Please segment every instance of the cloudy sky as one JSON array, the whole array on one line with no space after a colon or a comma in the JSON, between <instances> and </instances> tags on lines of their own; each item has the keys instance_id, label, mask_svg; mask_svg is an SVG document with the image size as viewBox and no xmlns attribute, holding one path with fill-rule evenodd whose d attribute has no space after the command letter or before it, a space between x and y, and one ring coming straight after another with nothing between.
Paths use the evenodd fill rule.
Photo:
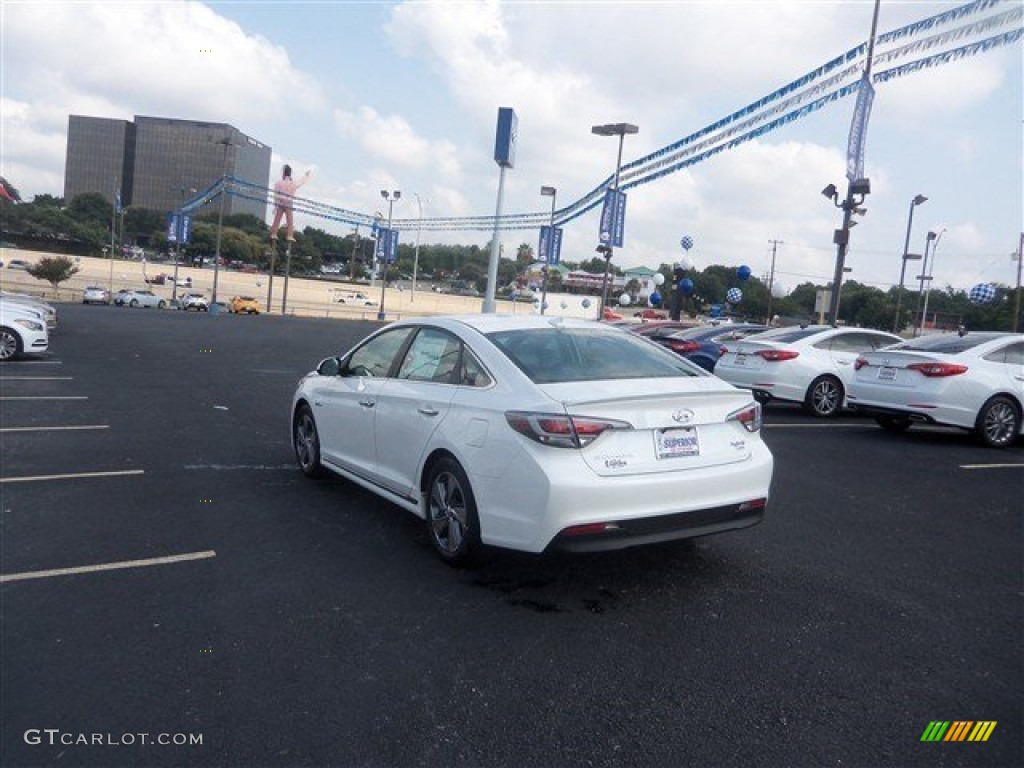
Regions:
<instances>
[{"instance_id":1,"label":"cloudy sky","mask_svg":"<svg viewBox=\"0 0 1024 768\"><path fill-rule=\"evenodd\" d=\"M557 187L559 209L589 192L614 171L618 140L591 135L593 124L629 121L641 130L625 140L624 162L649 154L724 117L868 39L873 2L816 0L559 2L44 2L3 1L1 173L29 199L37 193L62 194L68 114L127 118L144 115L227 122L274 148L273 176L284 161L315 174L302 195L360 212L382 210L381 189L402 190L394 217L468 216L494 214L499 172L492 159L497 108L513 107L520 121L516 165L506 173L504 214L546 211L551 201L538 193L542 184ZM878 85L868 134L865 171L873 188L851 236L850 278L885 288L897 282L911 199L920 192L930 199L915 211L910 252L922 252L927 231L941 231L933 285L965 289L980 281L1015 282L1012 260L1022 228L1022 48L1019 42ZM846 143L854 102L849 97L727 152L629 192L625 246L614 255L619 266L656 266L681 258L680 237L688 234L696 244L688 254L696 266L748 264L757 275L768 273L772 240L779 240L776 279L786 285L829 281L836 260L832 236L842 216L819 192L830 182L844 189ZM955 7L956 3L882 1L880 33ZM597 240L597 215L594 211L567 224L562 256L573 261L592 257ZM488 243L489 232L422 232L422 242ZM510 231L500 234L507 255L523 242L536 243L537 232ZM301 215L298 222L344 233L344 227ZM415 226L403 228L402 242L414 242ZM1001 10L1021 7L1011 0Z\"/></svg>"}]
</instances>

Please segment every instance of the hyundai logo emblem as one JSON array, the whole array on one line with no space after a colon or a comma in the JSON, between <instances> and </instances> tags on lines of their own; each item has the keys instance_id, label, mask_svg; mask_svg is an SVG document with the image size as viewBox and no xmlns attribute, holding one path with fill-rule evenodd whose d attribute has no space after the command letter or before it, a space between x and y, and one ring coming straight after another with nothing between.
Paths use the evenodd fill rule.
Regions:
<instances>
[{"instance_id":1,"label":"hyundai logo emblem","mask_svg":"<svg viewBox=\"0 0 1024 768\"><path fill-rule=\"evenodd\" d=\"M688 423L693 419L695 415L693 411L688 409L679 409L672 412L671 416L673 420L679 423Z\"/></svg>"}]
</instances>

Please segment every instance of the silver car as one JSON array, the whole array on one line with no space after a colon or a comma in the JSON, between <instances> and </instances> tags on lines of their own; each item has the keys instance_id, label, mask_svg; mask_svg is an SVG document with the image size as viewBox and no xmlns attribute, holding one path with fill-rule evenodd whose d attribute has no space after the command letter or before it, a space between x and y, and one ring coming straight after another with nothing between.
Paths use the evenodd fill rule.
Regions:
<instances>
[{"instance_id":1,"label":"silver car","mask_svg":"<svg viewBox=\"0 0 1024 768\"><path fill-rule=\"evenodd\" d=\"M109 304L111 300L109 290L98 286L89 286L84 290L82 304Z\"/></svg>"},{"instance_id":2,"label":"silver car","mask_svg":"<svg viewBox=\"0 0 1024 768\"><path fill-rule=\"evenodd\" d=\"M121 300L123 305L134 308L140 307L164 309L167 305L167 301L148 290L134 290L128 292L122 296Z\"/></svg>"}]
</instances>

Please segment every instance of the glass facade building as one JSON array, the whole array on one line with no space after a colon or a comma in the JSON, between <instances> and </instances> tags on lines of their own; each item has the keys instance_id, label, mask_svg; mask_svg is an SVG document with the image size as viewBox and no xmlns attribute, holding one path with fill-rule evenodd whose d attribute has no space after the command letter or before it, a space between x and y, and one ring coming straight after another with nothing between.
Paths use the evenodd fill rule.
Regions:
<instances>
[{"instance_id":1,"label":"glass facade building","mask_svg":"<svg viewBox=\"0 0 1024 768\"><path fill-rule=\"evenodd\" d=\"M65 180L65 200L83 192L98 192L113 200L113 179L120 178L123 204L161 211L175 210L187 199L215 184L223 174L263 187L269 184L271 148L227 124L154 117L136 116L134 122L72 115L69 120L68 147ZM267 204L265 199L253 200L250 192L247 197L229 194L224 203L224 214L249 213L265 221ZM199 210L216 210L218 203L214 203Z\"/></svg>"}]
</instances>

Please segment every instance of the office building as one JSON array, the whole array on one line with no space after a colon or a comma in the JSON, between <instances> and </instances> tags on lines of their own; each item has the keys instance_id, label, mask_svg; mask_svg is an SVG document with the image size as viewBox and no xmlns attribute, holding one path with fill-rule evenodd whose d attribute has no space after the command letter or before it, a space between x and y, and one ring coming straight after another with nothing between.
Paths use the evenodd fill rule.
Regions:
<instances>
[{"instance_id":1,"label":"office building","mask_svg":"<svg viewBox=\"0 0 1024 768\"><path fill-rule=\"evenodd\" d=\"M263 187L269 185L271 148L227 124L154 117L136 116L133 122L115 119L70 115L69 122L64 196L67 201L84 192L98 192L112 202L119 187L123 205L162 211L175 210L185 200L210 187L224 174ZM266 216L266 201L229 194L225 201L224 214L247 213L264 220ZM217 206L206 206L203 212Z\"/></svg>"}]
</instances>

